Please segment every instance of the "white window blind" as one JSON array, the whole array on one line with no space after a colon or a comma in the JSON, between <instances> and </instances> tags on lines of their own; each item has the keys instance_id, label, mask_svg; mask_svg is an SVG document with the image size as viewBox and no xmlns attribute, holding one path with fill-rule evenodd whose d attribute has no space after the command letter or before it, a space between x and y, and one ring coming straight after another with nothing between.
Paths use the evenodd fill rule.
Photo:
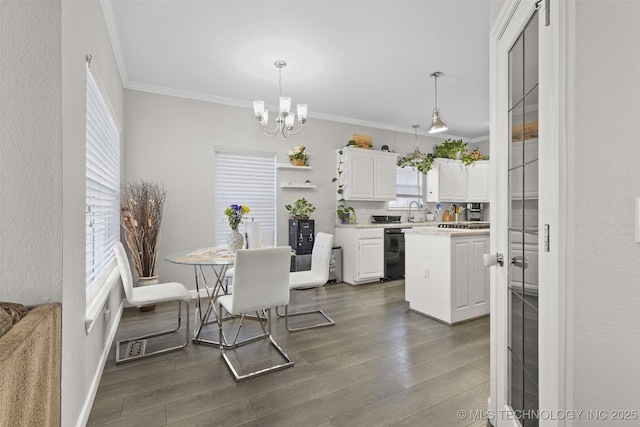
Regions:
<instances>
[{"instance_id":1,"label":"white window blind","mask_svg":"<svg viewBox=\"0 0 640 427\"><path fill-rule=\"evenodd\" d=\"M87 67L86 112L86 285L87 301L91 301L96 294L115 265L115 256L113 252L113 244L120 238L120 137L118 129L100 92L93 75Z\"/></svg>"},{"instance_id":2,"label":"white window blind","mask_svg":"<svg viewBox=\"0 0 640 427\"><path fill-rule=\"evenodd\" d=\"M398 167L396 173L396 186L397 200L389 202L389 208L407 209L411 201L416 201L420 204L422 204L424 175L416 169L407 167L404 168Z\"/></svg>"},{"instance_id":3,"label":"white window blind","mask_svg":"<svg viewBox=\"0 0 640 427\"><path fill-rule=\"evenodd\" d=\"M215 148L215 195L214 199L215 219L215 246L225 246L227 236L231 231L228 219L223 210L232 204L245 205L250 208L250 212L244 217L244 222L253 220L260 223L262 237L263 241L270 240L269 244L275 244L276 206L275 208L276 186L275 154L269 153L263 153L221 148ZM239 231L244 235L245 231L244 226L240 226Z\"/></svg>"}]
</instances>

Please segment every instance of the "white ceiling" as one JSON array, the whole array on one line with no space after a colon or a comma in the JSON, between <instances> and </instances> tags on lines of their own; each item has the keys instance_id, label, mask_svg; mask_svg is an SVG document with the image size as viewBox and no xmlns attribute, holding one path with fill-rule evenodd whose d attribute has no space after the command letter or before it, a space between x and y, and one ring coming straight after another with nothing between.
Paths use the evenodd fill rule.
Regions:
<instances>
[{"instance_id":1,"label":"white ceiling","mask_svg":"<svg viewBox=\"0 0 640 427\"><path fill-rule=\"evenodd\" d=\"M320 118L413 133L412 124L419 124L423 134L429 126L434 105L434 79L428 76L434 71L444 71L444 76L438 79L438 103L443 119L449 127L446 136L462 137L468 140L485 137L489 131L489 0L285 1L214 1L168 0L162 1L104 0L105 14L125 87L246 107L255 99L262 99L273 107L278 101L278 71L273 64L278 59L288 63L282 74L283 95L292 96L292 104L305 103L309 105L309 120Z\"/></svg>"}]
</instances>

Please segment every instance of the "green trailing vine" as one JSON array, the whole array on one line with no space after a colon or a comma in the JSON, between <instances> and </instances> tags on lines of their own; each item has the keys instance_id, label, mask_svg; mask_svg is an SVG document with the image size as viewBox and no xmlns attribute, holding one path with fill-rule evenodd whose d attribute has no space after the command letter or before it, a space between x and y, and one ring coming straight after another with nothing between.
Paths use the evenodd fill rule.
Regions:
<instances>
[{"instance_id":1,"label":"green trailing vine","mask_svg":"<svg viewBox=\"0 0 640 427\"><path fill-rule=\"evenodd\" d=\"M355 210L353 207L347 206L346 201L344 198L344 184L342 180L342 176L343 172L342 166L344 163L342 159L343 154L343 150L341 148L338 152L339 156L337 171L337 177L332 178L332 182L337 183L338 203L336 210L337 215L343 223L349 221L351 214L355 214Z\"/></svg>"},{"instance_id":2,"label":"green trailing vine","mask_svg":"<svg viewBox=\"0 0 640 427\"><path fill-rule=\"evenodd\" d=\"M435 157L433 153L423 153L417 149L414 152L410 153L403 157L399 157L397 161L397 166L402 167L412 167L425 175L431 168Z\"/></svg>"},{"instance_id":3,"label":"green trailing vine","mask_svg":"<svg viewBox=\"0 0 640 427\"><path fill-rule=\"evenodd\" d=\"M417 147L414 152L410 153L403 157L398 158L397 165L400 167L413 167L425 175L432 167L434 159L439 158L461 160L464 165L469 165L478 160L488 160L490 157L480 154L477 148L469 153L467 150L467 144L461 140L455 140L449 139L440 144L436 144L433 149L433 153L422 153Z\"/></svg>"}]
</instances>

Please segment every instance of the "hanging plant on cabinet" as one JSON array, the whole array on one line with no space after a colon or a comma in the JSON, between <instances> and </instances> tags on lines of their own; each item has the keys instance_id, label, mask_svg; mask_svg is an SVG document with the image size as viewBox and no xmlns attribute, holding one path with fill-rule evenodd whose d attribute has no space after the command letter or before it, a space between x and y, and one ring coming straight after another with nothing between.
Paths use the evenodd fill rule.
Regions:
<instances>
[{"instance_id":1,"label":"hanging plant on cabinet","mask_svg":"<svg viewBox=\"0 0 640 427\"><path fill-rule=\"evenodd\" d=\"M343 174L342 166L344 162L342 159L343 151L342 149L338 151L339 157L337 171L337 177L332 178L332 182L337 183L338 205L336 209L337 214L342 223L346 223L350 222L351 218L355 216L355 210L353 207L347 206L346 201L344 198L344 184L342 180L342 172Z\"/></svg>"},{"instance_id":2,"label":"hanging plant on cabinet","mask_svg":"<svg viewBox=\"0 0 640 427\"><path fill-rule=\"evenodd\" d=\"M410 153L403 157L399 157L397 161L397 166L404 168L405 167L412 167L425 175L431 168L435 157L432 153L422 153L417 146L414 152Z\"/></svg>"},{"instance_id":3,"label":"hanging plant on cabinet","mask_svg":"<svg viewBox=\"0 0 640 427\"><path fill-rule=\"evenodd\" d=\"M461 140L455 140L449 139L440 144L433 145L433 153L422 153L417 146L415 151L399 158L396 164L400 167L413 167L425 175L432 167L434 159L439 158L461 160L464 165L469 165L478 160L487 160L490 158L481 154L477 148L470 153L467 152L467 144Z\"/></svg>"}]
</instances>

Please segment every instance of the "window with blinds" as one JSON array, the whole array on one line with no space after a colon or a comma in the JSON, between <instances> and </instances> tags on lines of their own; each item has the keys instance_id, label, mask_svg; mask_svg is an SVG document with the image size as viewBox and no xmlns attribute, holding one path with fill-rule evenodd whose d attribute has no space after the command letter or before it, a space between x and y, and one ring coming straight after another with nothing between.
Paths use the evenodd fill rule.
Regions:
<instances>
[{"instance_id":1,"label":"window with blinds","mask_svg":"<svg viewBox=\"0 0 640 427\"><path fill-rule=\"evenodd\" d=\"M215 246L225 246L227 236L231 230L228 219L223 211L232 204L245 205L250 208L250 212L244 217L244 222L253 220L260 223L261 233L263 242L270 244L275 244L276 215L276 181L275 154L236 150L231 148L216 147L215 152L215 194L214 198L215 220ZM246 230L242 224L238 230L244 235Z\"/></svg>"},{"instance_id":2,"label":"window with blinds","mask_svg":"<svg viewBox=\"0 0 640 427\"><path fill-rule=\"evenodd\" d=\"M416 169L406 167L404 168L398 167L396 173L396 190L397 196L396 200L388 202L388 208L408 209L410 202L415 201L422 205L423 203L423 189L424 175Z\"/></svg>"},{"instance_id":3,"label":"window with blinds","mask_svg":"<svg viewBox=\"0 0 640 427\"><path fill-rule=\"evenodd\" d=\"M88 302L92 300L105 282L106 278L115 266L115 257L112 247L120 236L120 137L118 129L99 90L94 77L87 67L86 110L86 292Z\"/></svg>"}]
</instances>

